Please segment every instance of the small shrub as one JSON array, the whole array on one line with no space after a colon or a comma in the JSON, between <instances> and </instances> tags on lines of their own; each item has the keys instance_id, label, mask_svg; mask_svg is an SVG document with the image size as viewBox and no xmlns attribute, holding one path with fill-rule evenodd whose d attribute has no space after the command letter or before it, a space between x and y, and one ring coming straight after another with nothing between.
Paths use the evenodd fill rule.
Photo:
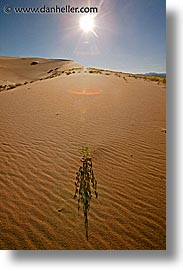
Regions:
<instances>
[{"instance_id":1,"label":"small shrub","mask_svg":"<svg viewBox=\"0 0 183 275\"><path fill-rule=\"evenodd\" d=\"M6 89L7 87L7 85L0 85L0 91L2 91Z\"/></svg>"},{"instance_id":2,"label":"small shrub","mask_svg":"<svg viewBox=\"0 0 183 275\"><path fill-rule=\"evenodd\" d=\"M94 68L88 68L88 72L90 73L97 74L102 74L102 70Z\"/></svg>"},{"instance_id":3,"label":"small shrub","mask_svg":"<svg viewBox=\"0 0 183 275\"><path fill-rule=\"evenodd\" d=\"M163 78L163 79L162 83L165 84L166 84L166 78Z\"/></svg>"},{"instance_id":4,"label":"small shrub","mask_svg":"<svg viewBox=\"0 0 183 275\"><path fill-rule=\"evenodd\" d=\"M13 89L17 86L15 84L11 84L7 86L7 90Z\"/></svg>"},{"instance_id":5,"label":"small shrub","mask_svg":"<svg viewBox=\"0 0 183 275\"><path fill-rule=\"evenodd\" d=\"M33 61L32 60L31 65L38 65L39 63L39 61Z\"/></svg>"},{"instance_id":6,"label":"small shrub","mask_svg":"<svg viewBox=\"0 0 183 275\"><path fill-rule=\"evenodd\" d=\"M95 195L97 199L98 196L97 191L97 182L94 175L92 161L92 152L91 147L87 145L88 146L83 146L80 150L80 152L82 156L81 160L82 164L82 166L80 166L79 170L76 174L75 190L75 194L74 196L75 200L77 197L78 205L78 213L80 209L80 205L82 204L83 208L84 218L84 222L86 234L86 238L88 241L88 212L90 208L90 203L92 196L92 190Z\"/></svg>"},{"instance_id":7,"label":"small shrub","mask_svg":"<svg viewBox=\"0 0 183 275\"><path fill-rule=\"evenodd\" d=\"M53 72L53 69L50 70L46 73L51 74L49 73Z\"/></svg>"},{"instance_id":8,"label":"small shrub","mask_svg":"<svg viewBox=\"0 0 183 275\"><path fill-rule=\"evenodd\" d=\"M16 87L24 85L21 83L16 83L15 85Z\"/></svg>"}]
</instances>

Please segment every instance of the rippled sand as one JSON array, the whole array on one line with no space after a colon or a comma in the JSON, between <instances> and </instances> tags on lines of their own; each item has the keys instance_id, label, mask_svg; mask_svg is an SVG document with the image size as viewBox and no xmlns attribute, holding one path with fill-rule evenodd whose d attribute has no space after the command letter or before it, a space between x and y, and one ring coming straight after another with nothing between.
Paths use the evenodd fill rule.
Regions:
<instances>
[{"instance_id":1,"label":"rippled sand","mask_svg":"<svg viewBox=\"0 0 183 275\"><path fill-rule=\"evenodd\" d=\"M133 249L166 249L166 133L161 130L166 128L165 87L152 82L127 78L127 82L122 78L114 76L97 75L81 72L81 74L62 76L33 83L0 93L0 225L0 249L116 249L120 250ZM93 160L94 170L98 183L98 199L92 198L89 214L89 242L85 237L85 231L82 210L78 217L77 202L73 198L75 187L75 175L80 165L80 156L77 149L86 144L91 144L95 149Z\"/></svg>"}]
</instances>

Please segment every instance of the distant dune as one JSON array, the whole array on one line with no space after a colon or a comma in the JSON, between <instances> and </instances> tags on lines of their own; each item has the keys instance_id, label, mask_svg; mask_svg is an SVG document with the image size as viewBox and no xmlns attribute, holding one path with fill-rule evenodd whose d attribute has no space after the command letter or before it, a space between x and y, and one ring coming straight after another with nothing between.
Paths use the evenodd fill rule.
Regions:
<instances>
[{"instance_id":1,"label":"distant dune","mask_svg":"<svg viewBox=\"0 0 183 275\"><path fill-rule=\"evenodd\" d=\"M53 249L130 250L134 249L149 250L161 250L166 249L166 90L164 84L134 78L127 74L89 68L85 68L80 64L71 61L34 58L14 58L0 57L0 82L1 86L0 99L0 238L0 249ZM91 144L95 150L93 158L93 167L98 183L98 199L92 198L89 214L89 240L86 241L82 210L78 216L77 203L74 199L75 183L75 175L80 165L80 155L77 149L86 144ZM35 65L30 64L37 61Z\"/></svg>"},{"instance_id":2,"label":"distant dune","mask_svg":"<svg viewBox=\"0 0 183 275\"><path fill-rule=\"evenodd\" d=\"M49 71L51 70L60 69L64 70L69 69L75 67L83 67L80 64L69 60L55 59L31 58L27 58L7 57L0 57L0 84L4 84L19 83L27 81L35 80L46 77L47 76ZM30 65L37 60L38 64L36 65Z\"/></svg>"}]
</instances>

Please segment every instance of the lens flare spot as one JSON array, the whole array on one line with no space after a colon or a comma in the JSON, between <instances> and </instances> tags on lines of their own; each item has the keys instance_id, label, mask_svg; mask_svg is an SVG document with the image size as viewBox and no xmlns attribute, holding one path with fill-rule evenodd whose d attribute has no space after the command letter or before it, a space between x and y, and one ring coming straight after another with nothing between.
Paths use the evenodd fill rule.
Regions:
<instances>
[{"instance_id":1,"label":"lens flare spot","mask_svg":"<svg viewBox=\"0 0 183 275\"><path fill-rule=\"evenodd\" d=\"M97 95L102 93L102 90L90 90L82 89L84 90L80 89L82 90L71 90L72 95L73 94L84 95Z\"/></svg>"}]
</instances>

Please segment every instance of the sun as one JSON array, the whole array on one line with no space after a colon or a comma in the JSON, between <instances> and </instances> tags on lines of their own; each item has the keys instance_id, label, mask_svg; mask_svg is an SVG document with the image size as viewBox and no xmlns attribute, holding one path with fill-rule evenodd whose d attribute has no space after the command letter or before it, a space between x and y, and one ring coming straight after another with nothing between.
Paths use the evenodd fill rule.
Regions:
<instances>
[{"instance_id":1,"label":"sun","mask_svg":"<svg viewBox=\"0 0 183 275\"><path fill-rule=\"evenodd\" d=\"M94 32L94 18L91 16L89 15L85 15L81 17L80 20L80 27L83 32L86 33Z\"/></svg>"}]
</instances>

